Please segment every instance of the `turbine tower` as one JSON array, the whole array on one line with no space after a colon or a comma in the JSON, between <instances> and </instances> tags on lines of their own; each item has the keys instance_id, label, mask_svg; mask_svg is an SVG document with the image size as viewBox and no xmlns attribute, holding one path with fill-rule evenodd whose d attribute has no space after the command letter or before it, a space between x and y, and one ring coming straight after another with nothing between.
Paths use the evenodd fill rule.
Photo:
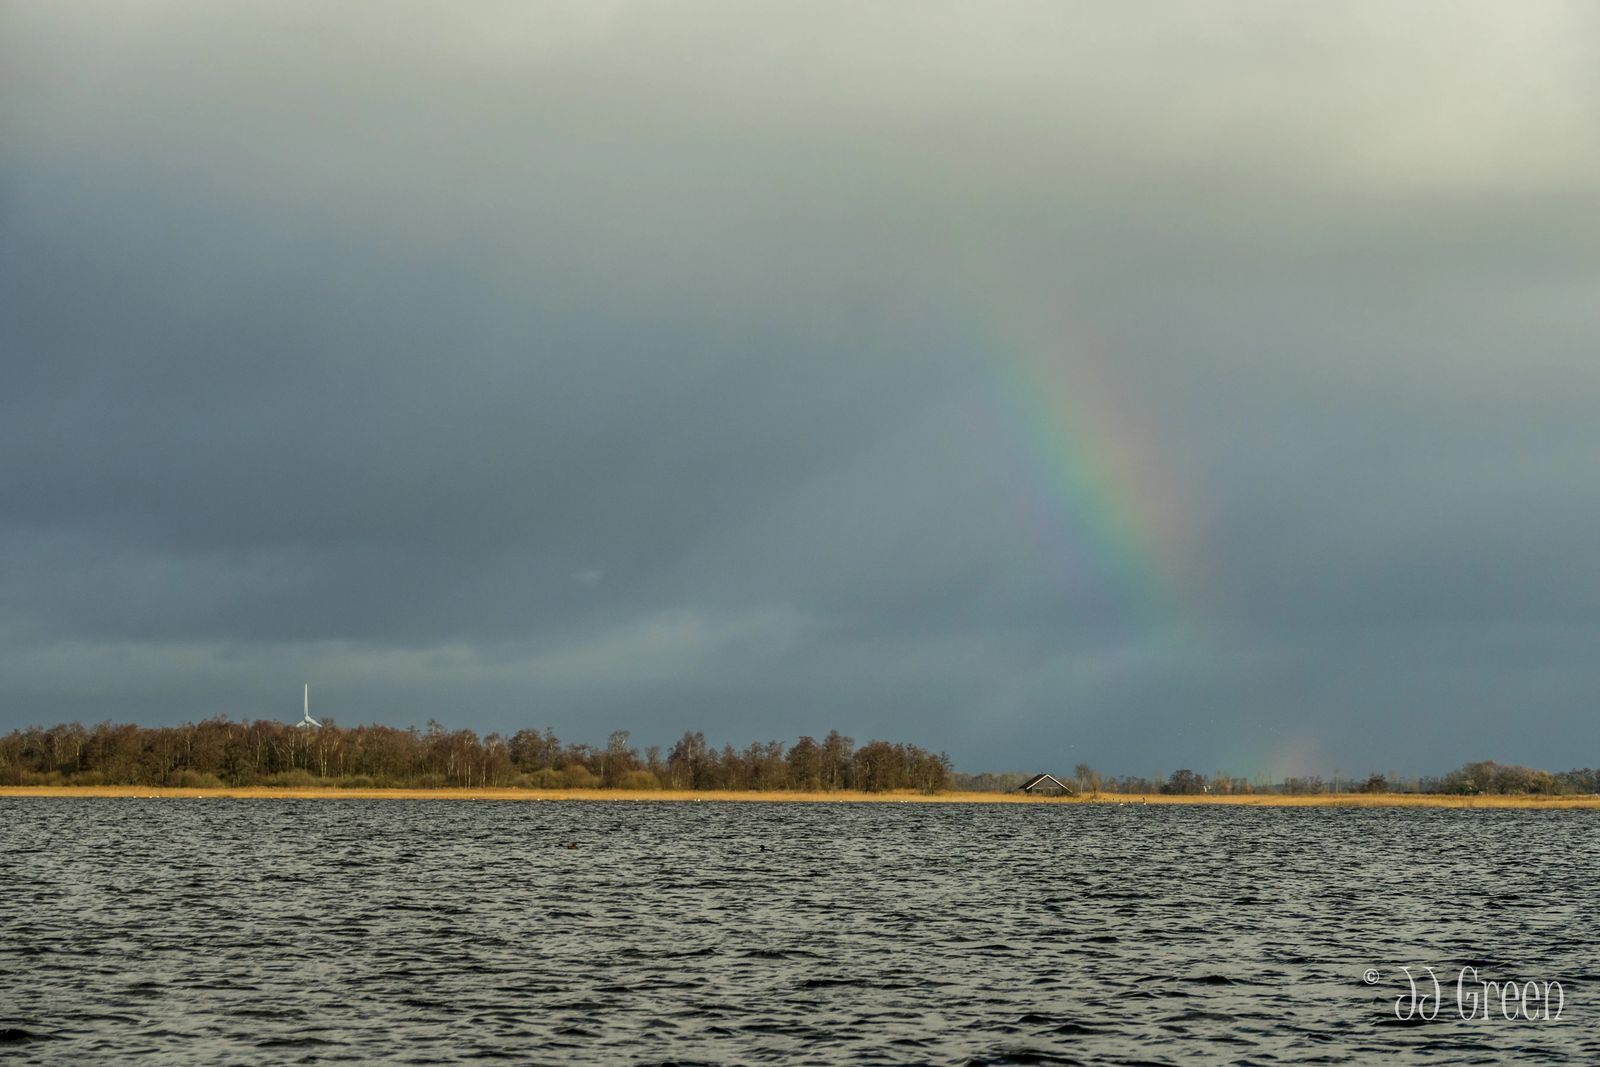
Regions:
<instances>
[{"instance_id":1,"label":"turbine tower","mask_svg":"<svg viewBox=\"0 0 1600 1067\"><path fill-rule=\"evenodd\" d=\"M304 693L304 707L302 720L295 724L296 728L316 727L320 728L322 724L311 717L309 713L309 684L306 682Z\"/></svg>"}]
</instances>

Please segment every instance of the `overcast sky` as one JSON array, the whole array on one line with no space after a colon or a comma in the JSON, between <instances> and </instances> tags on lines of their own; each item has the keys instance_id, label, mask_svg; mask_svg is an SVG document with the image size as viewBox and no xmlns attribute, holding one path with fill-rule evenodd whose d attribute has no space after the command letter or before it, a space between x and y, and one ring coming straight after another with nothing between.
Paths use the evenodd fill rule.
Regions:
<instances>
[{"instance_id":1,"label":"overcast sky","mask_svg":"<svg viewBox=\"0 0 1600 1067\"><path fill-rule=\"evenodd\" d=\"M5 2L0 8L0 724L297 716L302 680L327 718L496 730L551 726L565 739L668 743L688 728L734 744L838 730L947 749L959 768L1272 773L1436 772L1477 757L1559 768L1600 764L1600 14L1587 3L611 3Z\"/></svg>"}]
</instances>

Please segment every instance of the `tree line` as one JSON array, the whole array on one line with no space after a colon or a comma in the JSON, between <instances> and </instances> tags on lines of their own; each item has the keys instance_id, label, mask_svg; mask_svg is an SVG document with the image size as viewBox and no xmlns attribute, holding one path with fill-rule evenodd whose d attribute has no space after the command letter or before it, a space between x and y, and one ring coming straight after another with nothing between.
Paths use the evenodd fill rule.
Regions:
<instances>
[{"instance_id":1,"label":"tree line","mask_svg":"<svg viewBox=\"0 0 1600 1067\"><path fill-rule=\"evenodd\" d=\"M1251 780L1218 771L1209 776L1184 768L1167 775L1135 776L1105 776L1085 764L1077 764L1073 776L1064 780L1081 793L1200 795L1252 794L1313 795L1334 793L1468 795L1533 795L1562 796L1600 794L1600 769L1584 768L1553 772L1481 760L1440 775L1405 778L1377 772L1355 777L1309 775ZM1013 790L1027 778L1020 774L956 775L952 778L955 788L978 790Z\"/></svg>"},{"instance_id":2,"label":"tree line","mask_svg":"<svg viewBox=\"0 0 1600 1067\"><path fill-rule=\"evenodd\" d=\"M425 730L374 725L343 728L328 721L320 728L305 729L273 720L241 722L217 718L167 728L105 722L88 729L77 723L15 731L0 738L0 785L295 786L325 784L349 787L478 787L840 791L948 790L952 773L949 757L910 744L873 740L857 748L853 739L833 731L820 741L805 735L790 746L775 740L742 748L709 745L701 732L687 733L666 752L652 745L642 753L630 745L628 731L612 732L605 747L562 743L550 729L483 735L430 722Z\"/></svg>"},{"instance_id":3,"label":"tree line","mask_svg":"<svg viewBox=\"0 0 1600 1067\"><path fill-rule=\"evenodd\" d=\"M1030 776L1020 773L957 774L947 756L909 744L875 740L861 746L834 730L821 740L806 736L789 745L776 741L716 748L699 732L686 733L665 752L657 745L639 752L625 730L612 733L604 747L561 742L550 729L481 736L470 730L450 730L433 721L424 730L373 725L343 729L329 719L321 729L302 729L273 719L244 722L217 718L167 728L105 722L88 729L78 723L16 730L0 738L0 785L267 786L581 788L712 790L1014 791ZM1481 760L1438 776L1402 779L1390 772L1345 778L1338 773L1251 780L1218 771L1208 776L1189 769L1147 776L1103 774L1083 762L1061 777L1081 794L1265 794L1382 793L1553 795L1600 794L1600 770L1583 768L1558 773Z\"/></svg>"}]
</instances>

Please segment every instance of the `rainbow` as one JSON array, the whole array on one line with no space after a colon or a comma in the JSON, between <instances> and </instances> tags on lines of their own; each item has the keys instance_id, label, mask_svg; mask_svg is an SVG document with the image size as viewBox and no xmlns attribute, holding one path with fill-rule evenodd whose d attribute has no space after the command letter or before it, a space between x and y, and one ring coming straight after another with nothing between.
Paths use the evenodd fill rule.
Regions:
<instances>
[{"instance_id":1,"label":"rainbow","mask_svg":"<svg viewBox=\"0 0 1600 1067\"><path fill-rule=\"evenodd\" d=\"M1166 467L1159 438L1116 382L1114 361L1059 322L1044 330L1023 328L1016 316L989 317L985 325L987 359L976 384L991 432L999 442L1018 507L1033 530L1038 549L1058 576L1062 594L1093 606L1105 621L1120 624L1125 638L1136 641L1164 641L1182 638L1187 630L1181 593L1194 569L1186 565L1186 497Z\"/></svg>"},{"instance_id":2,"label":"rainbow","mask_svg":"<svg viewBox=\"0 0 1600 1067\"><path fill-rule=\"evenodd\" d=\"M1012 313L981 316L981 332L969 339L980 355L974 387L985 437L999 444L995 452L1000 477L1012 486L1015 506L1032 531L1038 551L1057 578L1060 596L1083 605L1084 614L1109 631L1085 652L1112 667L1111 685L1162 661L1195 666L1221 655L1196 607L1208 601L1189 492L1172 470L1173 441L1164 440L1158 423L1143 412L1115 357L1070 322ZM1242 721L1226 707L1169 707L1152 721L1193 722L1204 747L1229 752L1224 770L1242 776L1330 773L1329 757L1315 736L1278 725Z\"/></svg>"},{"instance_id":3,"label":"rainbow","mask_svg":"<svg viewBox=\"0 0 1600 1067\"><path fill-rule=\"evenodd\" d=\"M1193 490L1177 474L1182 444L1164 429L1127 376L1131 366L1058 311L1042 316L1018 305L1051 306L1035 292L990 301L981 314L958 302L953 333L966 369L975 441L996 481L1010 489L1011 502L1062 602L1087 623L1084 643L1063 634L1059 667L1071 675L1088 666L1074 713L1093 717L1096 707L1117 706L1116 689L1150 672L1207 675L1229 658L1248 657L1251 649L1234 647L1205 608L1212 602L1203 536L1196 527ZM1241 718L1215 691L1192 702L1145 709L1150 722L1193 737L1201 750L1225 753L1222 770L1241 777L1329 772L1325 750L1315 737L1279 722ZM1053 664L1039 664L1043 677L1062 678ZM1006 714L1026 714L1021 704L1011 704Z\"/></svg>"}]
</instances>

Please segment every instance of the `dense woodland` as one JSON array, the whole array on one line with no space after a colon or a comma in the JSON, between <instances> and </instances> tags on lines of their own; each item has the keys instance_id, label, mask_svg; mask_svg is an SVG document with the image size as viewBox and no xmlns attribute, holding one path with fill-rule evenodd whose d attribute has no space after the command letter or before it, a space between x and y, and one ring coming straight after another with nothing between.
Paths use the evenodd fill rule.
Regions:
<instances>
[{"instance_id":1,"label":"dense woodland","mask_svg":"<svg viewBox=\"0 0 1600 1067\"><path fill-rule=\"evenodd\" d=\"M625 732L612 733L606 747L563 743L550 731L521 730L509 736L446 729L436 722L424 730L379 726L302 728L276 721L235 722L220 718L172 727L153 728L106 723L90 728L75 724L17 731L0 738L0 785L37 784L211 786L331 784L352 787L478 787L769 790L943 791L950 786L950 759L912 745L875 740L859 747L836 731L820 741L804 736L789 747L775 740L743 748L709 746L701 733L686 733L666 754L654 745L640 755Z\"/></svg>"}]
</instances>

